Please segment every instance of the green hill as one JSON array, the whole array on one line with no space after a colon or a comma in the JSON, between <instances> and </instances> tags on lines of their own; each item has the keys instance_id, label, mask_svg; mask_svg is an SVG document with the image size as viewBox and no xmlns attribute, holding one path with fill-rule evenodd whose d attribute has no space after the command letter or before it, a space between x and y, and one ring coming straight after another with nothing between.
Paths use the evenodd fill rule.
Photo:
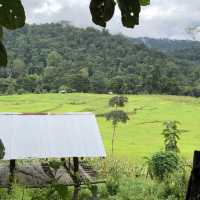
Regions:
<instances>
[{"instance_id":1,"label":"green hill","mask_svg":"<svg viewBox=\"0 0 200 200\"><path fill-rule=\"evenodd\" d=\"M152 48L151 49L142 44L136 44L128 38L122 35L111 35L107 30L101 31L91 28L86 29L74 27L65 21L61 23L56 23L36 25L27 25L21 29L11 32L6 32L4 42L9 54L9 63L7 67L0 69L0 94L7 94L33 92L43 93L48 92L56 92L64 89L68 91L100 93L105 93L112 91L115 93L138 94L159 94L182 95L200 96L200 62L196 62L199 58L199 53L192 49L194 43L181 41L177 45L177 41L170 41L168 45L162 44L159 46L173 46L187 47L191 47L189 50L182 50L168 55L162 52L161 48L156 50ZM152 40L151 44L160 44L158 40Z\"/></svg>"},{"instance_id":2,"label":"green hill","mask_svg":"<svg viewBox=\"0 0 200 200\"><path fill-rule=\"evenodd\" d=\"M190 160L192 157L193 151L200 148L200 135L199 131L200 111L200 100L190 97L165 96L151 95L153 96L145 95L128 95L129 102L125 108L125 110L129 112L130 121L126 124L120 125L117 130L118 135L115 149L117 157L118 156L122 159L128 159L133 161L140 160L145 156L147 156L154 152L163 149L163 140L161 133L163 128L162 123L167 120L177 120L181 122L181 128L187 131L182 134L180 144L181 153ZM0 96L0 112L78 112L93 112L97 114L100 128L108 154L109 154L111 146L111 136L112 130L111 123L106 121L101 115L109 110L107 103L111 95L89 94L73 93L75 94L31 94L11 96Z\"/></svg>"}]
</instances>

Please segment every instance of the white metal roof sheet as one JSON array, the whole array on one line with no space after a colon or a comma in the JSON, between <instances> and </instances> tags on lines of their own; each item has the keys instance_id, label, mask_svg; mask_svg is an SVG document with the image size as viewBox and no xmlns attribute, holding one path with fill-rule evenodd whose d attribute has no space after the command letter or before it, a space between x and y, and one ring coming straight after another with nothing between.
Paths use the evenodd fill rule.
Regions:
<instances>
[{"instance_id":1,"label":"white metal roof sheet","mask_svg":"<svg viewBox=\"0 0 200 200\"><path fill-rule=\"evenodd\" d=\"M5 152L4 160L18 159L37 158L49 158L54 157L58 158L65 157L105 157L105 152L103 144L96 120L95 116L91 113L70 113L60 114L38 115L31 114L27 115L21 114L4 113L0 115L0 137L5 147Z\"/></svg>"}]
</instances>

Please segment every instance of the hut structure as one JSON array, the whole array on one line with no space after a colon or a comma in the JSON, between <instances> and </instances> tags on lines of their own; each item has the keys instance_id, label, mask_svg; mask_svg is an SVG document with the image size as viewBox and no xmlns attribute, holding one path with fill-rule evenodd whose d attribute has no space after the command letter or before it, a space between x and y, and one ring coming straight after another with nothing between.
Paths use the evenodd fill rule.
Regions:
<instances>
[{"instance_id":1,"label":"hut structure","mask_svg":"<svg viewBox=\"0 0 200 200\"><path fill-rule=\"evenodd\" d=\"M79 158L105 157L106 155L102 140L96 120L95 115L91 113L71 113L59 114L41 113L37 114L29 113L0 113L0 138L2 141L5 148L5 155L0 166L0 187L9 187L11 181L10 177L14 176L18 184L22 184L28 187L46 187L55 177L59 184L75 186L75 190L86 181L93 183L98 183L95 177L95 171L85 162ZM55 160L53 159L62 159L63 165L56 172L45 161L45 159ZM79 178L76 176L79 171Z\"/></svg>"}]
</instances>

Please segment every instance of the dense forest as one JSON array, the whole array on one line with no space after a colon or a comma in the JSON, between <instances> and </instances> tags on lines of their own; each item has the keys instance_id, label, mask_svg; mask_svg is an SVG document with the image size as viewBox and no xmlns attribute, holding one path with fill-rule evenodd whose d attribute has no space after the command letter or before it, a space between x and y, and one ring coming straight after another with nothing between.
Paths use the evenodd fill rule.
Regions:
<instances>
[{"instance_id":1,"label":"dense forest","mask_svg":"<svg viewBox=\"0 0 200 200\"><path fill-rule=\"evenodd\" d=\"M139 38L133 39L134 38L130 39L135 43L139 44L143 44L150 49L158 50L159 51L163 52L168 55L171 56L175 57L192 61L199 65L200 61L200 43L199 41L183 40L175 40L163 39L143 38Z\"/></svg>"},{"instance_id":2,"label":"dense forest","mask_svg":"<svg viewBox=\"0 0 200 200\"><path fill-rule=\"evenodd\" d=\"M105 93L111 92L116 93L139 94L139 93L150 94L164 94L200 96L200 53L200 47L199 42L158 40L131 39L121 35L112 35L106 30L100 31L93 28L87 28L85 29L74 27L67 22L60 22L60 23L36 25L27 25L23 28L13 32L6 32L4 42L8 50L9 58L8 66L0 68L0 94L8 94L32 92L38 93L49 92L82 92Z\"/></svg>"},{"instance_id":3,"label":"dense forest","mask_svg":"<svg viewBox=\"0 0 200 200\"><path fill-rule=\"evenodd\" d=\"M179 40L163 39L148 38L144 37L145 38L128 38L135 43L141 44L145 44L148 48L154 49L170 54L168 53L173 53L177 51L184 50L182 49L200 48L200 43L199 41L185 40Z\"/></svg>"}]
</instances>

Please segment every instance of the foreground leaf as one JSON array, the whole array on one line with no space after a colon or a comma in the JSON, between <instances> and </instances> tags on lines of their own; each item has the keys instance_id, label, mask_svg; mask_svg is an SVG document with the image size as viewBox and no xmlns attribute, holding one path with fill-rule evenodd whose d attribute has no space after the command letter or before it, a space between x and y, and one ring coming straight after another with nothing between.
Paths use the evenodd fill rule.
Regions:
<instances>
[{"instance_id":1,"label":"foreground leaf","mask_svg":"<svg viewBox=\"0 0 200 200\"><path fill-rule=\"evenodd\" d=\"M0 25L1 25L8 29L14 29L19 28L23 26L24 26L25 22L25 12L22 4L20 0L0 0Z\"/></svg>"},{"instance_id":2,"label":"foreground leaf","mask_svg":"<svg viewBox=\"0 0 200 200\"><path fill-rule=\"evenodd\" d=\"M0 40L2 40L3 36L3 29L1 25L0 27Z\"/></svg>"},{"instance_id":3,"label":"foreground leaf","mask_svg":"<svg viewBox=\"0 0 200 200\"><path fill-rule=\"evenodd\" d=\"M134 28L134 26L139 24L139 14L141 10L140 5L140 4L139 0L118 0L118 4L121 11L122 22L125 27L130 28Z\"/></svg>"},{"instance_id":4,"label":"foreground leaf","mask_svg":"<svg viewBox=\"0 0 200 200\"><path fill-rule=\"evenodd\" d=\"M90 10L92 17L92 19L94 23L103 27L106 27L106 22L110 20L113 16L115 9L115 1L113 0L91 0L90 6Z\"/></svg>"}]
</instances>

